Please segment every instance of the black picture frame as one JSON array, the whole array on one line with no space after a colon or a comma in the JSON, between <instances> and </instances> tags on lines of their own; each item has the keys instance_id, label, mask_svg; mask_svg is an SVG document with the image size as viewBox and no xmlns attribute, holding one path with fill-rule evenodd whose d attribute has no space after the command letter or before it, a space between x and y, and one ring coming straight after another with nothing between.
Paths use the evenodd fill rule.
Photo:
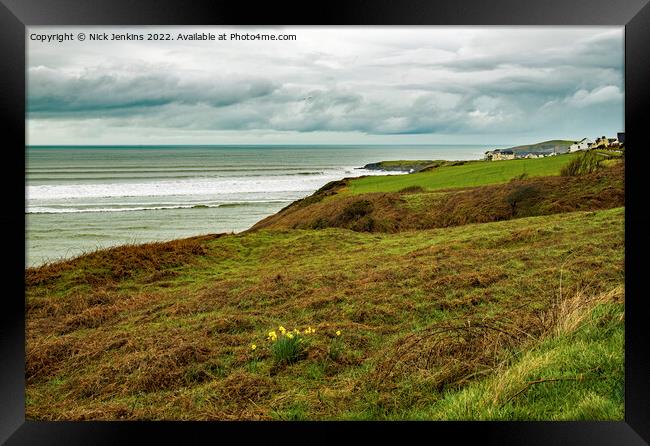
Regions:
<instances>
[{"instance_id":1,"label":"black picture frame","mask_svg":"<svg viewBox=\"0 0 650 446\"><path fill-rule=\"evenodd\" d=\"M344 432L353 429L366 437L414 436L420 434L433 443L449 437L455 442L473 439L482 443L548 445L554 444L641 445L650 443L650 357L645 348L644 329L650 316L644 304L644 254L648 249L648 219L644 214L645 197L644 172L647 159L643 137L647 128L644 110L650 105L650 7L647 0L550 0L531 2L516 0L469 1L465 0L411 1L367 0L290 3L266 2L255 5L246 2L153 0L130 2L125 0L0 0L0 110L4 131L3 176L7 179L0 223L4 237L4 281L0 328L0 441L10 445L33 444L126 444L138 441L188 443L226 441L227 436L237 435L241 442L254 434L265 442L340 441ZM626 209L625 213L626 259L625 422L493 422L293 423L276 422L255 424L234 422L25 422L24 273L25 244L19 234L25 227L24 163L25 127L25 27L40 25L223 25L229 24L381 25L625 25Z\"/></svg>"}]
</instances>

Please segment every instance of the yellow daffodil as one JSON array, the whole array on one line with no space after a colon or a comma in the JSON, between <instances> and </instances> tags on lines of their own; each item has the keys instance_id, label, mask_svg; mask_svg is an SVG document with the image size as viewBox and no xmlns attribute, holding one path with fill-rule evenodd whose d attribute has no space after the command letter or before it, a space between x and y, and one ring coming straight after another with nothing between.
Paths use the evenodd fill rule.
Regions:
<instances>
[{"instance_id":1,"label":"yellow daffodil","mask_svg":"<svg viewBox=\"0 0 650 446\"><path fill-rule=\"evenodd\" d=\"M294 337L292 333L288 332L287 334L286 332L286 337L290 339L292 339Z\"/></svg>"},{"instance_id":2,"label":"yellow daffodil","mask_svg":"<svg viewBox=\"0 0 650 446\"><path fill-rule=\"evenodd\" d=\"M286 333L286 329L282 326L279 326L279 331L282 332L280 333L284 335Z\"/></svg>"},{"instance_id":3,"label":"yellow daffodil","mask_svg":"<svg viewBox=\"0 0 650 446\"><path fill-rule=\"evenodd\" d=\"M275 341L277 339L277 335L275 331L270 331L268 334L268 338L273 341Z\"/></svg>"},{"instance_id":4,"label":"yellow daffodil","mask_svg":"<svg viewBox=\"0 0 650 446\"><path fill-rule=\"evenodd\" d=\"M336 336L340 336L341 335L341 331L339 330L336 331Z\"/></svg>"},{"instance_id":5,"label":"yellow daffodil","mask_svg":"<svg viewBox=\"0 0 650 446\"><path fill-rule=\"evenodd\" d=\"M255 350L257 348L256 344L251 344L251 350Z\"/></svg>"}]
</instances>

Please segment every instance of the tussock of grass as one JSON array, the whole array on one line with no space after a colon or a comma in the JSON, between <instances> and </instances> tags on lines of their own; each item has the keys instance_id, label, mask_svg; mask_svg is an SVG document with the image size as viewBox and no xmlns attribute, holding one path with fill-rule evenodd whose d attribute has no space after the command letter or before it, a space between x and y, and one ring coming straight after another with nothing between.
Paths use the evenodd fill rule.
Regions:
<instances>
[{"instance_id":1,"label":"tussock of grass","mask_svg":"<svg viewBox=\"0 0 650 446\"><path fill-rule=\"evenodd\" d=\"M561 170L560 175L565 176L571 176L582 175L592 173L601 167L600 163L607 156L592 150L588 150L579 154L565 166Z\"/></svg>"},{"instance_id":2,"label":"tussock of grass","mask_svg":"<svg viewBox=\"0 0 650 446\"><path fill-rule=\"evenodd\" d=\"M424 192L424 189L420 186L416 186L409 186L404 188L399 191L401 193L419 193Z\"/></svg>"}]
</instances>

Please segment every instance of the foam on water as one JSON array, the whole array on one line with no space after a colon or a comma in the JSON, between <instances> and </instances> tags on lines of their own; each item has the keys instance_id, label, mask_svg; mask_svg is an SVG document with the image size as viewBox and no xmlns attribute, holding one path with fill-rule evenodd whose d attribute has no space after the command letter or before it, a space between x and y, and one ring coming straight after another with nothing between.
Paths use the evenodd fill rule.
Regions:
<instances>
[{"instance_id":1,"label":"foam on water","mask_svg":"<svg viewBox=\"0 0 650 446\"><path fill-rule=\"evenodd\" d=\"M249 146L245 147L113 147L27 148L26 221L27 265L33 265L117 244L165 240L209 233L242 231L294 201L309 195L330 181L365 175L386 175L386 172L361 169L365 164L385 160L410 159L478 159L487 148L476 146L310 146L306 147Z\"/></svg>"},{"instance_id":2,"label":"foam on water","mask_svg":"<svg viewBox=\"0 0 650 446\"><path fill-rule=\"evenodd\" d=\"M347 169L324 174L285 177L277 176L233 177L218 179L200 177L180 180L169 180L165 179L145 182L105 182L86 184L57 184L27 185L27 201L87 198L153 197L177 196L215 196L239 194L262 193L266 194L298 192L311 193L326 183L330 181L353 176L387 174L386 172L380 172L361 169Z\"/></svg>"}]
</instances>

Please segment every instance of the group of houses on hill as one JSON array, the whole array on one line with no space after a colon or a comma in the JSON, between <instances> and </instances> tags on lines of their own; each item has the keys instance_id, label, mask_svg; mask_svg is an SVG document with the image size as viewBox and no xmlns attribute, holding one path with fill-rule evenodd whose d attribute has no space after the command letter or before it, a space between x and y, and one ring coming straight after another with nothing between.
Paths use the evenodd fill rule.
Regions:
<instances>
[{"instance_id":1,"label":"group of houses on hill","mask_svg":"<svg viewBox=\"0 0 650 446\"><path fill-rule=\"evenodd\" d=\"M585 150L600 148L618 149L625 144L625 132L618 132L616 138L609 138L602 136L593 141L588 138L584 138L581 140L575 142L569 146L569 153Z\"/></svg>"},{"instance_id":2,"label":"group of houses on hill","mask_svg":"<svg viewBox=\"0 0 650 446\"><path fill-rule=\"evenodd\" d=\"M555 152L546 153L520 152L515 152L510 149L498 149L494 150L485 152L485 160L493 161L506 160L511 160L517 158L541 158L549 156L555 156L558 154Z\"/></svg>"},{"instance_id":3,"label":"group of houses on hill","mask_svg":"<svg viewBox=\"0 0 650 446\"><path fill-rule=\"evenodd\" d=\"M568 148L569 153L599 148L606 148L616 150L620 149L625 143L625 132L618 132L616 138L598 137L595 141L585 138L579 141L574 141ZM540 158L550 156L556 156L558 153L555 149L551 152L537 152L515 151L511 149L496 149L485 152L485 160L491 161L508 160L519 158Z\"/></svg>"}]
</instances>

